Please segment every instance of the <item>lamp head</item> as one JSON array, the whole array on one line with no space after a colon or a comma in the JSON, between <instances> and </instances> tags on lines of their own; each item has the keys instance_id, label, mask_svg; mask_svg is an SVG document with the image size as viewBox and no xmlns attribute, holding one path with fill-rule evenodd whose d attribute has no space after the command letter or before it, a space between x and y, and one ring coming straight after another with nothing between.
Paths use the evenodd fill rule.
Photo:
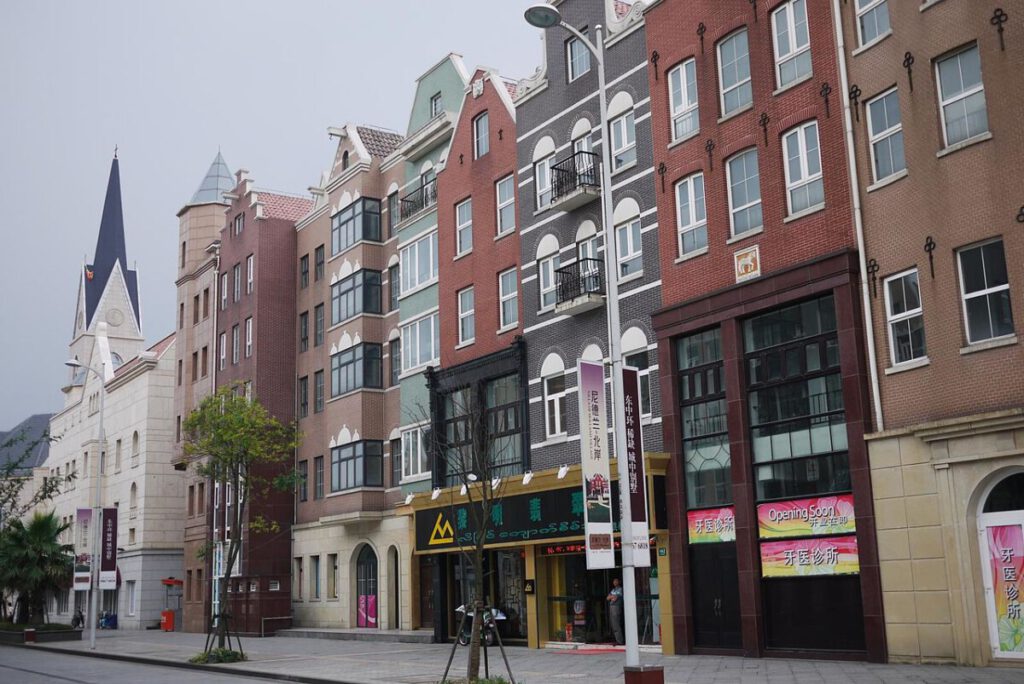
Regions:
<instances>
[{"instance_id":1,"label":"lamp head","mask_svg":"<svg viewBox=\"0 0 1024 684\"><path fill-rule=\"evenodd\" d=\"M527 22L532 26L543 29L554 27L561 22L561 17L558 9L546 3L538 3L530 6L525 12L524 16Z\"/></svg>"},{"instance_id":2,"label":"lamp head","mask_svg":"<svg viewBox=\"0 0 1024 684\"><path fill-rule=\"evenodd\" d=\"M66 361L65 365L72 368L78 368L82 367L82 363L78 359L74 358Z\"/></svg>"}]
</instances>

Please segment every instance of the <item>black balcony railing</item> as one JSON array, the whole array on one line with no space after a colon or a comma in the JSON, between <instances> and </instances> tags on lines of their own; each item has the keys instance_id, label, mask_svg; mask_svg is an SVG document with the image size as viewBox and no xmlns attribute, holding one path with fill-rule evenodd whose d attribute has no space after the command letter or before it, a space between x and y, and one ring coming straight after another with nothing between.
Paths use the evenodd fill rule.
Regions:
<instances>
[{"instance_id":1,"label":"black balcony railing","mask_svg":"<svg viewBox=\"0 0 1024 684\"><path fill-rule=\"evenodd\" d=\"M591 152L579 151L553 165L551 169L552 183L552 202L577 190L586 187L596 190L600 189L600 171L598 155Z\"/></svg>"},{"instance_id":2,"label":"black balcony railing","mask_svg":"<svg viewBox=\"0 0 1024 684\"><path fill-rule=\"evenodd\" d=\"M401 199L400 204L400 219L404 220L412 216L426 208L435 205L437 201L437 193L436 178L424 184Z\"/></svg>"},{"instance_id":3,"label":"black balcony railing","mask_svg":"<svg viewBox=\"0 0 1024 684\"><path fill-rule=\"evenodd\" d=\"M604 295L604 275L603 262L597 259L583 258L565 267L555 270L556 288L556 303L559 304L571 301L586 294Z\"/></svg>"}]
</instances>

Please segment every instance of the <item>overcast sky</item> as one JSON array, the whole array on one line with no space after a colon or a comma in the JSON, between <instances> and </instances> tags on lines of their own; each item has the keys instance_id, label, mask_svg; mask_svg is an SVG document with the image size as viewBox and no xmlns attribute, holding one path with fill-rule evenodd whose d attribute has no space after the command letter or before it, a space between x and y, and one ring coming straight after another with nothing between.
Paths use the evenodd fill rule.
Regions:
<instances>
[{"instance_id":1,"label":"overcast sky","mask_svg":"<svg viewBox=\"0 0 1024 684\"><path fill-rule=\"evenodd\" d=\"M416 78L450 51L462 54L468 70L483 64L517 79L531 74L540 62L539 34L521 19L531 0L214 1L208 0L68 2L45 0L1 0L0 5L0 228L3 256L0 275L0 431L9 429L30 413L59 411L81 262L92 261L112 153L118 145L128 257L139 269L143 331L149 344L169 333L174 325L177 212L192 195L220 146L231 169L247 168L258 187L304 192L329 165L334 151L325 128L347 122L376 124L405 133Z\"/></svg>"}]
</instances>

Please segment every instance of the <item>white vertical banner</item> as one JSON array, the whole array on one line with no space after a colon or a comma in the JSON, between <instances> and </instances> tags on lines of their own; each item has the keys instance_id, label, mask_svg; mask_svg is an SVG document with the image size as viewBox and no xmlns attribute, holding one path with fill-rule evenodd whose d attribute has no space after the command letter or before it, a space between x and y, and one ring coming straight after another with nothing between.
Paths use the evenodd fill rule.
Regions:
<instances>
[{"instance_id":1,"label":"white vertical banner","mask_svg":"<svg viewBox=\"0 0 1024 684\"><path fill-rule=\"evenodd\" d=\"M628 483L620 483L620 496L630 496L632 539L632 566L637 567L650 567L650 554L647 491L642 438L641 409L639 390L639 374L634 368L622 368L623 380L624 415L621 423L626 435L626 453L628 476ZM631 551L623 547L623 555Z\"/></svg>"},{"instance_id":2,"label":"white vertical banner","mask_svg":"<svg viewBox=\"0 0 1024 684\"><path fill-rule=\"evenodd\" d=\"M578 360L577 369L581 448L581 463L584 506L586 557L588 569L600 569L613 568L615 564L613 540L612 506L604 368L602 363Z\"/></svg>"}]
</instances>

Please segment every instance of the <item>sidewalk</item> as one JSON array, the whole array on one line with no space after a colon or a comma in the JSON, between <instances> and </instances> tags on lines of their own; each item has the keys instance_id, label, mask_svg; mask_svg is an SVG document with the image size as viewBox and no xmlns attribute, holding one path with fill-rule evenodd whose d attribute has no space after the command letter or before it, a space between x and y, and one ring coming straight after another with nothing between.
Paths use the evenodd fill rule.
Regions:
<instances>
[{"instance_id":1,"label":"sidewalk","mask_svg":"<svg viewBox=\"0 0 1024 684\"><path fill-rule=\"evenodd\" d=\"M321 681L349 684L433 684L441 678L451 645L391 643L269 637L242 639L248 662L216 666L218 670L309 682ZM996 668L962 668L947 666L880 665L861 663L706 656L666 656L642 654L642 663L664 665L666 684L810 684L821 682L831 684L1024 684L1024 669ZM621 684L622 652L587 652L536 650L517 647L507 650L517 684L557 684L564 681L591 684ZM113 658L125 657L157 664L180 664L203 649L205 635L148 631L99 633L96 653ZM89 653L88 641L33 646L37 650ZM458 647L451 673L456 676L464 671L467 648ZM505 674L497 649L490 649L491 674Z\"/></svg>"}]
</instances>

